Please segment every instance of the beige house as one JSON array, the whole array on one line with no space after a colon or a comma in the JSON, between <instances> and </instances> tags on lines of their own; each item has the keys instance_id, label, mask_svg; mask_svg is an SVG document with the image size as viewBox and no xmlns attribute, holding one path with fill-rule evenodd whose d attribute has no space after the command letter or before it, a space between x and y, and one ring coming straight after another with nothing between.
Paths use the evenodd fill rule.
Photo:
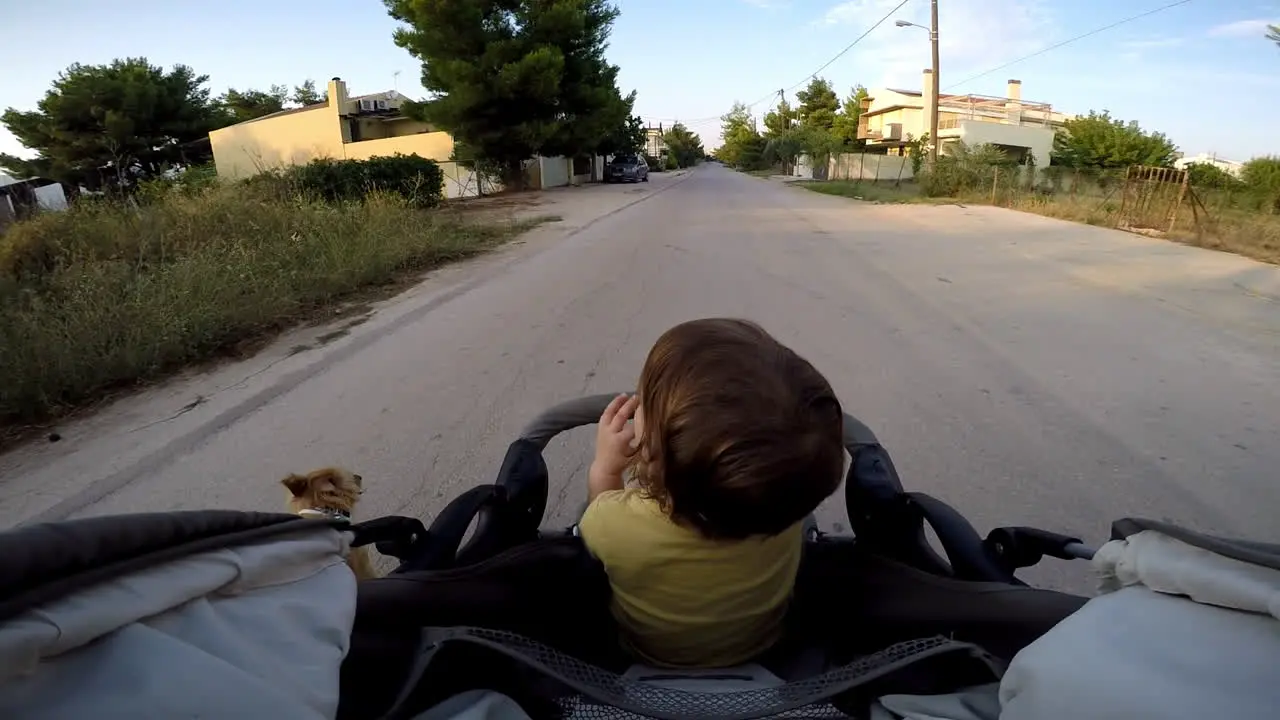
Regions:
<instances>
[{"instance_id":1,"label":"beige house","mask_svg":"<svg viewBox=\"0 0 1280 720\"><path fill-rule=\"evenodd\" d=\"M658 128L650 127L646 127L645 132L645 136L644 153L655 158L664 158L667 154L667 147L664 138L664 131L661 123Z\"/></svg>"},{"instance_id":2,"label":"beige house","mask_svg":"<svg viewBox=\"0 0 1280 720\"><path fill-rule=\"evenodd\" d=\"M449 161L454 147L452 135L400 114L400 107L407 98L395 91L350 97L345 83L339 77L328 82L328 99L326 103L286 110L213 131L209 135L219 177L241 178L273 168L306 163L317 158L362 159L397 154L414 154L439 162L445 174L446 197L474 196L479 189L474 174Z\"/></svg>"},{"instance_id":3,"label":"beige house","mask_svg":"<svg viewBox=\"0 0 1280 720\"><path fill-rule=\"evenodd\" d=\"M946 154L948 144L959 140L969 145L990 144L1001 148L1014 159L1022 163L1029 154L1039 168L1049 165L1054 134L1070 116L1054 111L1049 103L1023 101L1021 80L1008 80L1006 97L941 94L939 98L939 151ZM868 149L883 149L890 155L906 154L905 147L913 140L929 132L933 76L931 70L924 70L921 91L884 88L874 90L863 101L863 112L859 119L858 138L866 140Z\"/></svg>"},{"instance_id":4,"label":"beige house","mask_svg":"<svg viewBox=\"0 0 1280 720\"><path fill-rule=\"evenodd\" d=\"M219 177L242 178L273 168L306 163L318 158L363 159L398 154L413 154L438 162L444 174L445 197L471 197L480 194L479 180L473 172L451 161L455 141L450 134L403 115L399 110L407 98L396 91L350 97L344 82L338 77L328 82L328 99L325 103L285 110L210 132L209 136ZM537 189L599 181L603 174L604 157L588 158L539 157L524 161L528 187ZM501 189L485 181L484 194Z\"/></svg>"}]
</instances>

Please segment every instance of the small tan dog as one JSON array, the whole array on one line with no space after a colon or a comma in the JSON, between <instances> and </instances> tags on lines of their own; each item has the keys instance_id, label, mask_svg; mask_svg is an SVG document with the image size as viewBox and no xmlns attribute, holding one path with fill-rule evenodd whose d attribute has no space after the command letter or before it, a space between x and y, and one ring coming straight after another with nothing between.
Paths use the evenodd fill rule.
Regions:
<instances>
[{"instance_id":1,"label":"small tan dog","mask_svg":"<svg viewBox=\"0 0 1280 720\"><path fill-rule=\"evenodd\" d=\"M341 468L328 467L311 471L305 475L291 474L281 481L289 492L288 503L290 511L305 517L351 520L353 510L363 491L361 476ZM358 579L368 579L378 577L368 553L368 547L351 548L346 560Z\"/></svg>"}]
</instances>

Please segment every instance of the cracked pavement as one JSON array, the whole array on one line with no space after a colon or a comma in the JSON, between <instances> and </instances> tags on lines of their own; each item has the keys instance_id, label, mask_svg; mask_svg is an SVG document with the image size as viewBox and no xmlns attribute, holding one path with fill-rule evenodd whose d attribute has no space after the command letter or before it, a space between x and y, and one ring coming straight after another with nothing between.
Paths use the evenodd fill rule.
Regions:
<instances>
[{"instance_id":1,"label":"cracked pavement","mask_svg":"<svg viewBox=\"0 0 1280 720\"><path fill-rule=\"evenodd\" d=\"M491 479L516 431L538 410L572 396L630 388L655 337L676 322L699 316L730 315L755 319L827 374L849 411L871 425L891 452L908 488L930 492L960 508L984 534L993 525L1036 525L1101 541L1111 520L1128 515L1167 519L1208 531L1276 541L1280 490L1280 269L1226 255L1112 231L985 207L886 206L852 202L745 176L713 165L677 177L656 173L646 186L605 186L551 192L536 210L564 217L491 256L437 271L423 284L374 308L366 321L300 330L280 339L258 358L168 382L59 429L62 442L35 444L0 457L0 520L6 523L122 512L213 507L282 510L278 477L324 465L344 465L364 475L367 491L356 515L411 514L427 519L458 492ZM582 501L592 432L588 427L554 440L546 455L553 477L547 524L568 524ZM1085 565L1048 562L1026 578L1079 591L1088 587ZM830 501L818 514L827 529L844 527L844 509Z\"/></svg>"}]
</instances>

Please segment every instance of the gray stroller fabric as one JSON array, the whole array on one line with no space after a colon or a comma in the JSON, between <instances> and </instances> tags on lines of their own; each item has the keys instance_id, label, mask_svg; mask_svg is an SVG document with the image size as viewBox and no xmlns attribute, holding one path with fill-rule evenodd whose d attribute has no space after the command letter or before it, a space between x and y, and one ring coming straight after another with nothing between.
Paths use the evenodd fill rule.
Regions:
<instances>
[{"instance_id":1,"label":"gray stroller fabric","mask_svg":"<svg viewBox=\"0 0 1280 720\"><path fill-rule=\"evenodd\" d=\"M1220 717L1235 720L1272 720L1280 713L1280 571L1267 564L1252 564L1208 549L1235 548L1231 554L1245 556L1239 543L1188 542L1158 531L1137 530L1100 548L1093 561L1104 592L1015 656L1001 685L1002 720L1054 720L1058 718L1197 720Z\"/></svg>"},{"instance_id":2,"label":"gray stroller fabric","mask_svg":"<svg viewBox=\"0 0 1280 720\"><path fill-rule=\"evenodd\" d=\"M340 666L348 648L356 606L356 581L345 561L349 535L317 522L299 524L299 530L250 543L192 554L103 581L29 609L0 626L0 717L35 720L173 718L182 717L320 720L336 717Z\"/></svg>"}]
</instances>

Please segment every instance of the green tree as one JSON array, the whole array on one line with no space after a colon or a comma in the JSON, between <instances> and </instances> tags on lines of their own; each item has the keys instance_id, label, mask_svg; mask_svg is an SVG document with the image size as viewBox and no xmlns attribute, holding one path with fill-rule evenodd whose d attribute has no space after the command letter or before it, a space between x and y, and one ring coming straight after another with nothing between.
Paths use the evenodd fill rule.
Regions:
<instances>
[{"instance_id":1,"label":"green tree","mask_svg":"<svg viewBox=\"0 0 1280 720\"><path fill-rule=\"evenodd\" d=\"M38 154L31 160L0 154L0 165L18 177L44 176L76 187L130 191L141 181L154 177L170 167L208 163L212 155L205 139L209 131L223 121L222 113L210 99L206 76L197 74L187 66L177 65L167 72L142 58L129 58L102 65L73 64L57 78L33 111L6 110L0 121L25 146Z\"/></svg>"},{"instance_id":2,"label":"green tree","mask_svg":"<svg viewBox=\"0 0 1280 720\"><path fill-rule=\"evenodd\" d=\"M1244 163L1241 169L1240 178L1249 188L1274 197L1280 198L1280 156L1265 156L1252 159Z\"/></svg>"},{"instance_id":3,"label":"green tree","mask_svg":"<svg viewBox=\"0 0 1280 720\"><path fill-rule=\"evenodd\" d=\"M677 122L665 133L663 140L668 149L669 157L674 159L678 167L684 168L691 167L704 157L705 153L699 136L686 128L682 123Z\"/></svg>"},{"instance_id":4,"label":"green tree","mask_svg":"<svg viewBox=\"0 0 1280 720\"><path fill-rule=\"evenodd\" d=\"M823 78L814 77L806 88L797 92L797 97L799 101L798 114L801 124L811 127L821 128L829 130L833 127L837 113L840 108L840 101L830 82Z\"/></svg>"},{"instance_id":5,"label":"green tree","mask_svg":"<svg viewBox=\"0 0 1280 720\"><path fill-rule=\"evenodd\" d=\"M281 85L273 85L269 91L250 90L242 91L230 88L217 100L226 113L226 124L233 124L247 121L282 111L290 97L288 87Z\"/></svg>"},{"instance_id":6,"label":"green tree","mask_svg":"<svg viewBox=\"0 0 1280 720\"><path fill-rule=\"evenodd\" d=\"M763 121L765 127L764 136L768 138L780 136L798 124L798 112L784 99L772 110L765 114Z\"/></svg>"},{"instance_id":7,"label":"green tree","mask_svg":"<svg viewBox=\"0 0 1280 720\"><path fill-rule=\"evenodd\" d=\"M803 130L797 127L787 129L771 136L767 136L763 151L763 161L770 166L779 167L788 170L793 167L798 157L806 151Z\"/></svg>"},{"instance_id":8,"label":"green tree","mask_svg":"<svg viewBox=\"0 0 1280 720\"><path fill-rule=\"evenodd\" d=\"M395 43L423 61L422 83L431 96L419 103L406 103L404 111L450 132L478 155L502 167L504 180L511 186L522 183L522 161L538 153L576 156L594 151L631 113L616 85L617 67L606 62L604 54L610 29L619 12L605 0L384 0L391 17L406 24L394 33Z\"/></svg>"},{"instance_id":9,"label":"green tree","mask_svg":"<svg viewBox=\"0 0 1280 720\"><path fill-rule=\"evenodd\" d=\"M1172 163L1177 148L1163 133L1143 131L1136 121L1125 122L1111 117L1107 111L1100 113L1091 111L1088 116L1069 119L1055 136L1052 163L1072 167L1120 168L1132 165L1168 166Z\"/></svg>"},{"instance_id":10,"label":"green tree","mask_svg":"<svg viewBox=\"0 0 1280 720\"><path fill-rule=\"evenodd\" d=\"M843 103L841 111L836 117L831 131L843 149L850 150L857 150L865 147L865 140L858 139L858 126L862 111L862 102L869 94L863 85L857 85L851 90L850 94Z\"/></svg>"},{"instance_id":11,"label":"green tree","mask_svg":"<svg viewBox=\"0 0 1280 720\"><path fill-rule=\"evenodd\" d=\"M637 116L629 116L624 122L620 124L609 134L598 148L598 152L604 155L639 154L645 146L646 132L643 120Z\"/></svg>"},{"instance_id":12,"label":"green tree","mask_svg":"<svg viewBox=\"0 0 1280 720\"><path fill-rule=\"evenodd\" d=\"M290 100L297 105L303 107L311 105L321 104L327 102L327 90L322 92L317 90L314 80L308 79L303 84L294 87Z\"/></svg>"},{"instance_id":13,"label":"green tree","mask_svg":"<svg viewBox=\"0 0 1280 720\"><path fill-rule=\"evenodd\" d=\"M1207 163L1190 163L1185 168L1188 173L1188 180L1192 186L1200 188L1223 189L1231 189L1242 184L1240 180L1228 172L1214 165Z\"/></svg>"},{"instance_id":14,"label":"green tree","mask_svg":"<svg viewBox=\"0 0 1280 720\"><path fill-rule=\"evenodd\" d=\"M1280 25L1268 25L1268 33L1266 34L1266 38L1274 42L1278 45L1280 45Z\"/></svg>"},{"instance_id":15,"label":"green tree","mask_svg":"<svg viewBox=\"0 0 1280 720\"><path fill-rule=\"evenodd\" d=\"M756 169L762 163L765 142L755 127L755 122L748 106L740 102L735 102L731 110L722 117L722 145L717 151L717 157L726 164L742 169Z\"/></svg>"}]
</instances>

